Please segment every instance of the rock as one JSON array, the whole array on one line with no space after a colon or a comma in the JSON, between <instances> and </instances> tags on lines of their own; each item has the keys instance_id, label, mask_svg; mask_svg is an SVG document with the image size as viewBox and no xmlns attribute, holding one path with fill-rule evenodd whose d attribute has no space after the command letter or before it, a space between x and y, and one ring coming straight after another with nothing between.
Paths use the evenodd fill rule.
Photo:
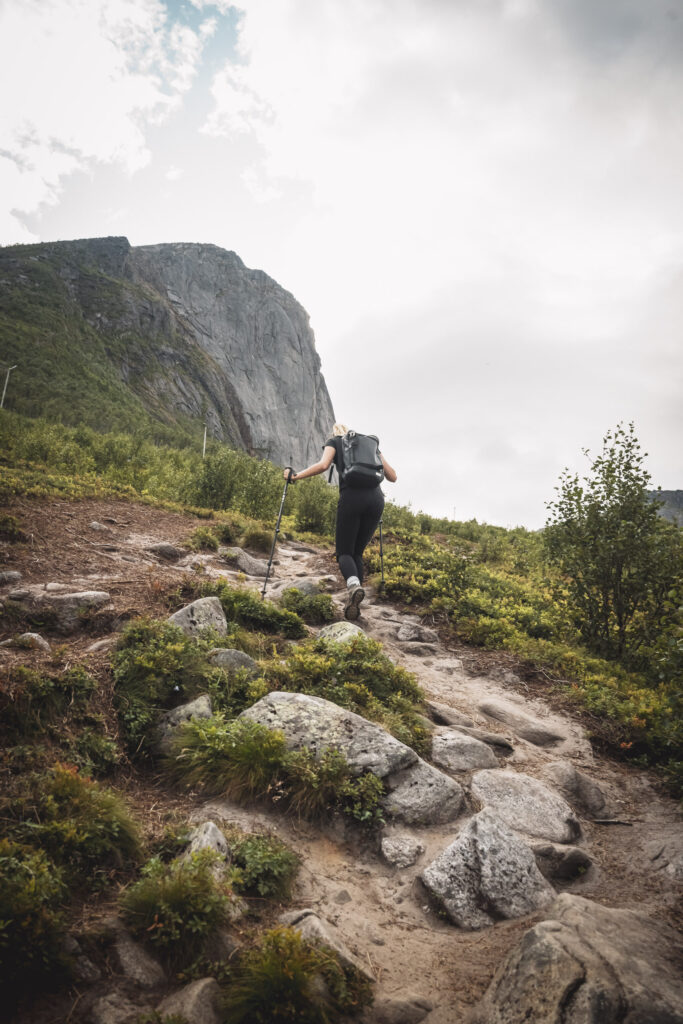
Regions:
<instances>
[{"instance_id":1,"label":"rock","mask_svg":"<svg viewBox=\"0 0 683 1024\"><path fill-rule=\"evenodd\" d=\"M381 852L387 862L398 868L404 868L414 865L425 849L423 844L407 836L382 837L381 844Z\"/></svg>"},{"instance_id":2,"label":"rock","mask_svg":"<svg viewBox=\"0 0 683 1024\"><path fill-rule=\"evenodd\" d=\"M509 726L518 736L536 745L544 747L553 746L565 739L565 735L539 719L519 710L513 705L500 701L489 700L479 704L479 710L486 715Z\"/></svg>"},{"instance_id":3,"label":"rock","mask_svg":"<svg viewBox=\"0 0 683 1024\"><path fill-rule=\"evenodd\" d=\"M538 869L531 851L506 825L486 810L473 817L450 846L422 872L421 881L442 906L453 923L468 930L475 930L492 925L498 920L516 918L540 909L552 902L555 894Z\"/></svg>"},{"instance_id":4,"label":"rock","mask_svg":"<svg viewBox=\"0 0 683 1024\"><path fill-rule=\"evenodd\" d=\"M6 640L0 643L0 647L16 647L26 649L38 649L46 651L51 651L49 643L39 634L30 632L21 634L17 637Z\"/></svg>"},{"instance_id":5,"label":"rock","mask_svg":"<svg viewBox=\"0 0 683 1024\"><path fill-rule=\"evenodd\" d=\"M117 935L114 945L114 950L121 972L128 978L142 988L149 989L165 984L165 974L159 962L147 952L145 948L134 940L128 933L122 931Z\"/></svg>"},{"instance_id":6,"label":"rock","mask_svg":"<svg viewBox=\"0 0 683 1024\"><path fill-rule=\"evenodd\" d=\"M19 582L23 578L21 572L17 571L2 571L0 574L0 586L8 585L10 584Z\"/></svg>"},{"instance_id":7,"label":"rock","mask_svg":"<svg viewBox=\"0 0 683 1024\"><path fill-rule=\"evenodd\" d=\"M469 717L454 709L447 705L426 699L425 706L428 712L435 723L439 725L473 727L475 722Z\"/></svg>"},{"instance_id":8,"label":"rock","mask_svg":"<svg viewBox=\"0 0 683 1024\"><path fill-rule=\"evenodd\" d=\"M608 806L608 801L600 786L587 776L578 771L569 762L559 761L551 764L545 769L545 773L560 790L568 802L579 812L589 817L612 817L612 812Z\"/></svg>"},{"instance_id":9,"label":"rock","mask_svg":"<svg viewBox=\"0 0 683 1024\"><path fill-rule=\"evenodd\" d=\"M115 641L115 637L108 637L95 642L86 648L86 653L95 653L107 649L113 645Z\"/></svg>"},{"instance_id":10,"label":"rock","mask_svg":"<svg viewBox=\"0 0 683 1024\"><path fill-rule=\"evenodd\" d=\"M435 630L417 624L409 623L404 623L399 628L397 632L396 637L399 641L404 642L414 641L435 644L440 640Z\"/></svg>"},{"instance_id":11,"label":"rock","mask_svg":"<svg viewBox=\"0 0 683 1024\"><path fill-rule=\"evenodd\" d=\"M352 641L356 636L365 635L364 630L356 624L348 621L341 621L328 624L319 630L318 637L331 642L342 643Z\"/></svg>"},{"instance_id":12,"label":"rock","mask_svg":"<svg viewBox=\"0 0 683 1024\"><path fill-rule=\"evenodd\" d=\"M88 524L88 528L93 531L98 532L110 532L109 527L96 521L94 521Z\"/></svg>"},{"instance_id":13,"label":"rock","mask_svg":"<svg viewBox=\"0 0 683 1024\"><path fill-rule=\"evenodd\" d=\"M213 648L207 655L208 659L213 664L231 673L241 670L247 670L250 676L254 677L259 675L260 671L259 667L256 661L248 655L240 650L228 648Z\"/></svg>"},{"instance_id":14,"label":"rock","mask_svg":"<svg viewBox=\"0 0 683 1024\"><path fill-rule=\"evenodd\" d=\"M546 878L566 881L577 878L586 873L593 865L592 858L583 850L577 847L547 843L537 843L530 845L540 871Z\"/></svg>"},{"instance_id":15,"label":"rock","mask_svg":"<svg viewBox=\"0 0 683 1024\"><path fill-rule=\"evenodd\" d=\"M91 1024L131 1024L147 1009L151 1009L151 1007L132 1002L128 997L121 992L115 990L96 1000L90 1011L90 1018Z\"/></svg>"},{"instance_id":16,"label":"rock","mask_svg":"<svg viewBox=\"0 0 683 1024\"><path fill-rule=\"evenodd\" d=\"M462 733L477 739L493 748L497 756L506 756L514 751L513 744L509 738L497 733L490 732L476 728L454 725L453 728Z\"/></svg>"},{"instance_id":17,"label":"rock","mask_svg":"<svg viewBox=\"0 0 683 1024\"><path fill-rule=\"evenodd\" d=\"M102 977L102 973L98 967L85 955L78 941L71 935L66 935L64 942L64 950L71 961L73 976L75 980L87 984L92 984L97 981Z\"/></svg>"},{"instance_id":18,"label":"rock","mask_svg":"<svg viewBox=\"0 0 683 1024\"><path fill-rule=\"evenodd\" d=\"M424 657L436 655L437 649L435 645L429 643L417 642L411 642L403 644L403 649L404 653L420 657Z\"/></svg>"},{"instance_id":19,"label":"rock","mask_svg":"<svg viewBox=\"0 0 683 1024\"><path fill-rule=\"evenodd\" d=\"M65 634L73 632L82 624L82 620L90 613L108 604L111 599L109 593L101 591L87 591L75 593L58 594L45 591L41 593L28 590L18 590L10 593L9 598L23 604L24 613L32 615L44 615L51 620L51 625L55 631Z\"/></svg>"},{"instance_id":20,"label":"rock","mask_svg":"<svg viewBox=\"0 0 683 1024\"><path fill-rule=\"evenodd\" d=\"M453 658L441 658L436 666L437 670L449 674L462 671L463 667L463 663L461 659Z\"/></svg>"},{"instance_id":21,"label":"rock","mask_svg":"<svg viewBox=\"0 0 683 1024\"><path fill-rule=\"evenodd\" d=\"M580 834L579 823L568 804L558 795L550 790L539 781L529 776L508 771L492 770L482 770L473 775L471 786L472 795L486 807L490 809L511 828L523 833L562 843L573 842Z\"/></svg>"},{"instance_id":22,"label":"rock","mask_svg":"<svg viewBox=\"0 0 683 1024\"><path fill-rule=\"evenodd\" d=\"M187 636L196 636L204 629L210 627L214 629L219 633L225 635L227 631L227 622L224 611L218 598L214 596L198 599L169 616L168 621L180 627Z\"/></svg>"},{"instance_id":23,"label":"rock","mask_svg":"<svg viewBox=\"0 0 683 1024\"><path fill-rule=\"evenodd\" d=\"M305 578L295 580L283 581L273 588L271 593L273 598L280 599L287 590L293 589L305 596L318 596L321 592L320 583L319 579Z\"/></svg>"},{"instance_id":24,"label":"rock","mask_svg":"<svg viewBox=\"0 0 683 1024\"><path fill-rule=\"evenodd\" d=\"M219 547L218 551L218 555L232 567L250 576L265 577L268 570L268 560L255 558L239 547Z\"/></svg>"},{"instance_id":25,"label":"rock","mask_svg":"<svg viewBox=\"0 0 683 1024\"><path fill-rule=\"evenodd\" d=\"M309 909L290 911L282 914L278 920L283 925L294 928L299 931L304 939L314 944L327 946L336 952L342 964L353 967L360 971L365 977L374 982L374 977L362 961L358 960L349 950L337 934L333 926Z\"/></svg>"},{"instance_id":26,"label":"rock","mask_svg":"<svg viewBox=\"0 0 683 1024\"><path fill-rule=\"evenodd\" d=\"M450 771L466 771L478 768L495 768L498 764L497 759L488 745L473 737L453 730L439 729L432 736L432 761L437 765Z\"/></svg>"},{"instance_id":27,"label":"rock","mask_svg":"<svg viewBox=\"0 0 683 1024\"><path fill-rule=\"evenodd\" d=\"M650 859L653 870L658 871L663 871L668 875L678 881L683 881L683 844L677 839L669 838L665 840L655 840L646 844L645 851Z\"/></svg>"},{"instance_id":28,"label":"rock","mask_svg":"<svg viewBox=\"0 0 683 1024\"><path fill-rule=\"evenodd\" d=\"M18 588L8 593L7 598L8 600L20 602L29 599L31 596L31 591L24 588Z\"/></svg>"},{"instance_id":29,"label":"rock","mask_svg":"<svg viewBox=\"0 0 683 1024\"><path fill-rule=\"evenodd\" d=\"M172 746L173 739L179 726L193 719L211 718L212 708L210 697L206 695L201 695L192 701L162 714L158 723L158 731L157 748L158 752L164 754L169 753Z\"/></svg>"},{"instance_id":30,"label":"rock","mask_svg":"<svg viewBox=\"0 0 683 1024\"><path fill-rule=\"evenodd\" d=\"M416 762L418 758L414 751L393 737L381 727L324 699L308 695L275 691L270 693L241 713L240 717L258 722L270 729L282 730L289 749L309 748L317 758L327 749L337 749L343 753L353 773L357 775L369 770L381 778Z\"/></svg>"},{"instance_id":31,"label":"rock","mask_svg":"<svg viewBox=\"0 0 683 1024\"><path fill-rule=\"evenodd\" d=\"M176 561L183 557L187 553L182 549L177 547L167 542L160 542L149 546L145 550L154 555L167 561Z\"/></svg>"},{"instance_id":32,"label":"rock","mask_svg":"<svg viewBox=\"0 0 683 1024\"><path fill-rule=\"evenodd\" d=\"M199 825L191 832L184 856L188 857L205 849L211 850L227 861L230 861L230 849L224 834L213 821L205 821Z\"/></svg>"},{"instance_id":33,"label":"rock","mask_svg":"<svg viewBox=\"0 0 683 1024\"><path fill-rule=\"evenodd\" d=\"M653 921L638 912L605 907L583 898L565 893L558 897L548 912L548 918L528 931L498 969L485 996L472 1015L473 1024L556 1024L622 1024L683 1024L683 984L680 971L683 944L676 932L660 921Z\"/></svg>"},{"instance_id":34,"label":"rock","mask_svg":"<svg viewBox=\"0 0 683 1024\"><path fill-rule=\"evenodd\" d=\"M189 1024L222 1024L223 1018L221 1011L221 990L217 981L213 978L206 977L190 983L164 999L157 1007L157 1012L161 1018L176 1015L182 1018Z\"/></svg>"},{"instance_id":35,"label":"rock","mask_svg":"<svg viewBox=\"0 0 683 1024\"><path fill-rule=\"evenodd\" d=\"M208 961L215 962L221 962L229 960L241 947L240 943L227 928L220 928L208 937L203 949L203 954ZM232 910L233 905L231 905L230 920L236 920ZM244 909L246 913L246 904L244 904Z\"/></svg>"},{"instance_id":36,"label":"rock","mask_svg":"<svg viewBox=\"0 0 683 1024\"><path fill-rule=\"evenodd\" d=\"M417 759L415 763L385 779L389 794L383 798L382 805L390 816L409 825L427 825L444 823L454 820L460 812L464 798L464 792L459 784L421 759Z\"/></svg>"},{"instance_id":37,"label":"rock","mask_svg":"<svg viewBox=\"0 0 683 1024\"><path fill-rule=\"evenodd\" d=\"M375 1000L372 1006L361 1018L362 1024L418 1024L433 1010L433 1004L423 997L411 994L407 994L401 998L395 997Z\"/></svg>"}]
</instances>

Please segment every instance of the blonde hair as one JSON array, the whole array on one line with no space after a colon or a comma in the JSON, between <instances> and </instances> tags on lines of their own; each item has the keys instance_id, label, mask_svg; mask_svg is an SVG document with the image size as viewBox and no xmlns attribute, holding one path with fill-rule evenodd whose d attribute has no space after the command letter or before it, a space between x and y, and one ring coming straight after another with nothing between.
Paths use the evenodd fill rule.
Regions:
<instances>
[{"instance_id":1,"label":"blonde hair","mask_svg":"<svg viewBox=\"0 0 683 1024\"><path fill-rule=\"evenodd\" d=\"M333 427L333 437L340 437L344 435L349 432L349 428L344 424L340 423L336 423Z\"/></svg>"}]
</instances>

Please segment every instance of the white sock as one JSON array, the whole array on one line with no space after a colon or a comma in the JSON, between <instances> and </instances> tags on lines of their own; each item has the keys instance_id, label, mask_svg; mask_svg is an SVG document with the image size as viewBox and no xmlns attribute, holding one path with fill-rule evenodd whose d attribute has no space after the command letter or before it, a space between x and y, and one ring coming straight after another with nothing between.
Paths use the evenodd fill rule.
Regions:
<instances>
[{"instance_id":1,"label":"white sock","mask_svg":"<svg viewBox=\"0 0 683 1024\"><path fill-rule=\"evenodd\" d=\"M347 579L347 588L351 589L350 588L354 586L360 586L360 580L358 576L352 576Z\"/></svg>"}]
</instances>

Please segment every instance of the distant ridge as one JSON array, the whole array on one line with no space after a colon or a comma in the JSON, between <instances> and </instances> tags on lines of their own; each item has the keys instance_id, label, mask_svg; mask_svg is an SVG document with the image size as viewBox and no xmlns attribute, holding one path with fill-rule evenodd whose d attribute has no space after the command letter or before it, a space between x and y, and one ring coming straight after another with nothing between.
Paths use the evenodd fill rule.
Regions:
<instances>
[{"instance_id":1,"label":"distant ridge","mask_svg":"<svg viewBox=\"0 0 683 1024\"><path fill-rule=\"evenodd\" d=\"M659 513L663 518L680 526L683 526L683 490L649 491L648 493L651 499L658 502L663 503L659 509Z\"/></svg>"}]
</instances>

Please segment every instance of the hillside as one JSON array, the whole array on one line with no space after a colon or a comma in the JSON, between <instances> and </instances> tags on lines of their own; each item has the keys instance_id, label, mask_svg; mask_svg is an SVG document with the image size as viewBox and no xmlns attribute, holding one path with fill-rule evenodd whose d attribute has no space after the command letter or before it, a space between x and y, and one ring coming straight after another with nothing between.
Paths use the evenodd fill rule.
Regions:
<instances>
[{"instance_id":1,"label":"hillside","mask_svg":"<svg viewBox=\"0 0 683 1024\"><path fill-rule=\"evenodd\" d=\"M326 437L334 418L307 314L294 298L263 272L247 269L237 255L212 245L174 244L131 247L126 238L104 238L0 248L0 362L16 365L5 406L19 413L102 430L146 431L159 441L197 441L207 424L209 437L284 465L292 457L300 466L317 458L319 439Z\"/></svg>"},{"instance_id":2,"label":"hillside","mask_svg":"<svg viewBox=\"0 0 683 1024\"><path fill-rule=\"evenodd\" d=\"M6 836L30 857L42 850L58 865L68 890L60 896L70 962L56 980L33 972L12 1019L21 1024L67 1019L77 1024L136 1021L143 1012L199 1024L233 1021L356 1019L370 990L375 1005L362 1011L362 1021L497 1024L549 1019L599 1024L624 1019L683 1021L683 992L676 974L683 833L677 808L645 770L626 766L592 747L583 716L555 702L554 692L512 654L469 646L413 611L372 591L355 637L316 642L322 624L304 625L296 614L340 618L341 594L330 549L284 537L268 592L278 604L251 599L262 587L264 539L230 516L210 520L115 499L73 501L8 499L0 560L0 655ZM230 921L210 926L208 892L194 923L212 933L213 947L189 964L162 941L169 907L160 903L148 926L137 926L117 895L131 891L148 859L148 891L188 843L188 829L209 822L219 827L230 849ZM78 766L122 799L140 834L140 847L121 860L108 854L103 823L93 850L85 826L75 839L65 813L78 773L50 775L55 760ZM315 1013L286 1018L272 960L260 979L258 999L277 991L276 1004L243 1017L235 1000L269 941L284 964L301 952L296 935L317 936L338 952L323 964L306 953ZM278 723L300 760L269 761L270 783L249 792L220 755L223 724L247 708L252 719ZM206 693L223 718L195 719L166 761L151 747L159 714ZM228 623L204 643L184 618L173 636L154 624L208 594L218 598ZM351 777L328 763L325 785L303 753L328 742L341 722ZM298 868L288 887L273 883L287 860L276 839L297 856ZM62 794L45 805L39 788L27 795L32 775ZM330 803L311 817L311 777ZM240 835L270 837L251 858ZM249 765L262 763L254 731ZM208 546L209 532L223 536L223 546ZM283 712L295 700L296 724ZM43 640L16 640L26 629ZM26 935L13 940L26 957ZM234 652L216 660L214 646ZM302 589L293 602L286 588Z\"/></svg>"}]
</instances>

